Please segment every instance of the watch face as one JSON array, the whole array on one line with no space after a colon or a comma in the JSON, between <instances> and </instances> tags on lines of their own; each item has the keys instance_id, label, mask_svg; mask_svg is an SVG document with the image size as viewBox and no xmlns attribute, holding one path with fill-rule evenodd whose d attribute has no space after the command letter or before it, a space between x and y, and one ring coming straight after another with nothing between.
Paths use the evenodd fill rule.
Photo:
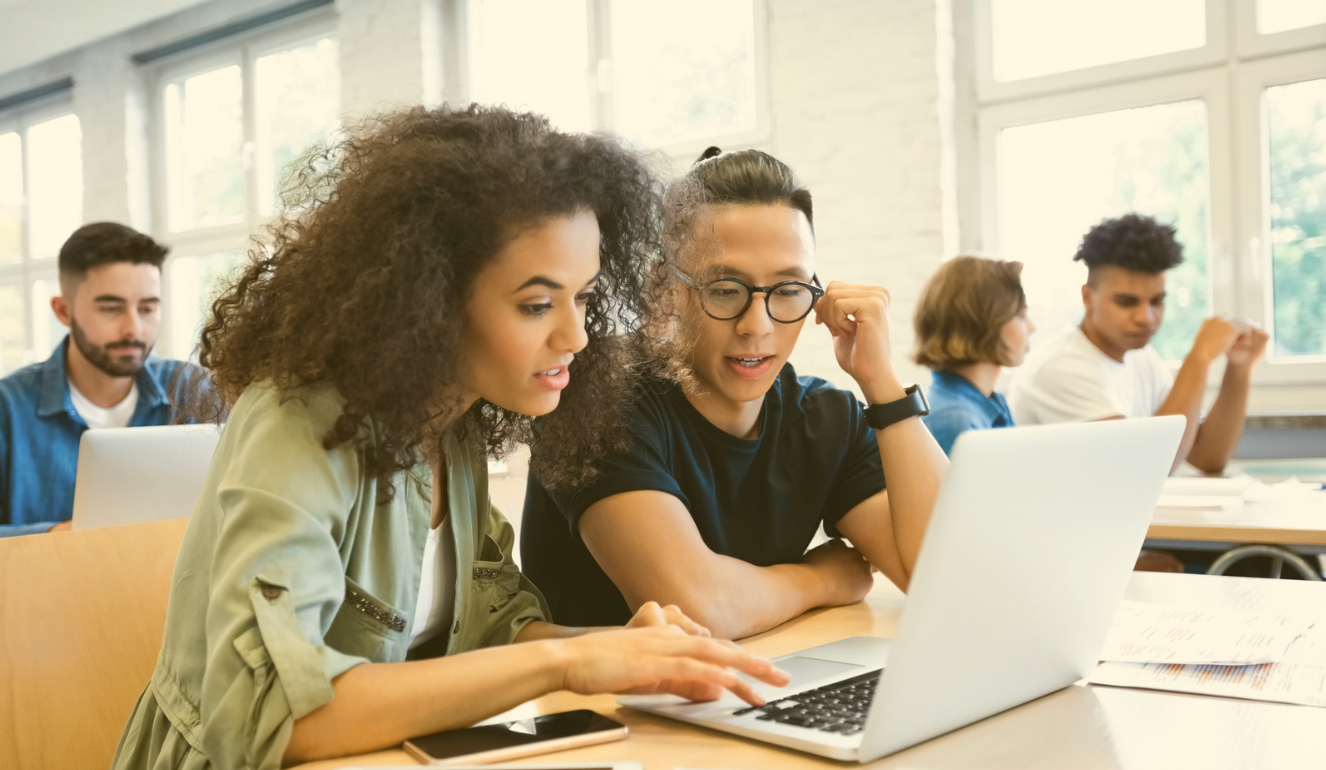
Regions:
<instances>
[{"instance_id":1,"label":"watch face","mask_svg":"<svg viewBox=\"0 0 1326 770\"><path fill-rule=\"evenodd\" d=\"M918 385L912 385L912 389L909 389L908 393L914 393L916 398L919 400L920 408L919 415L924 416L930 413L928 402L921 387Z\"/></svg>"}]
</instances>

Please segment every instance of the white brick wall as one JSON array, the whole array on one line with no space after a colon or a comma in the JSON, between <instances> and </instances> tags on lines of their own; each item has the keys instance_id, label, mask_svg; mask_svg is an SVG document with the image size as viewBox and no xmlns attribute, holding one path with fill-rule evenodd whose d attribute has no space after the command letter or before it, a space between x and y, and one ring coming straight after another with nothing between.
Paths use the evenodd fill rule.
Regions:
<instances>
[{"instance_id":1,"label":"white brick wall","mask_svg":"<svg viewBox=\"0 0 1326 770\"><path fill-rule=\"evenodd\" d=\"M772 137L764 147L794 167L815 194L821 277L882 285L891 289L894 357L904 380L928 381L928 373L910 363L914 298L929 272L956 249L955 173L953 159L953 22L950 0L768 0ZM0 95L12 94L71 75L75 80L74 103L84 127L85 213L89 219L116 219L150 230L146 88L142 71L127 60L129 55L286 4L287 0L216 0L20 71L0 74ZM397 105L441 101L444 78L440 24L444 0L335 0L342 59L342 100L349 116ZM810 324L793 359L800 370L851 386L834 361L827 334ZM1320 388L1287 388L1253 393L1253 409L1326 407L1326 391Z\"/></svg>"},{"instance_id":2,"label":"white brick wall","mask_svg":"<svg viewBox=\"0 0 1326 770\"><path fill-rule=\"evenodd\" d=\"M774 131L771 151L794 168L814 194L820 278L886 286L893 297L891 323L895 362L904 380L928 381L928 374L911 363L913 301L923 281L950 249L945 239L945 196L942 187L940 114L935 0L836 0L808 3L797 0L771 1L770 51ZM835 362L828 332L808 324L793 360L799 371L827 378L845 387L853 385Z\"/></svg>"},{"instance_id":3,"label":"white brick wall","mask_svg":"<svg viewBox=\"0 0 1326 770\"><path fill-rule=\"evenodd\" d=\"M423 103L435 104L441 101L442 66L440 40L437 29L441 17L439 0L337 0L342 69L342 107L349 118L396 107Z\"/></svg>"}]
</instances>

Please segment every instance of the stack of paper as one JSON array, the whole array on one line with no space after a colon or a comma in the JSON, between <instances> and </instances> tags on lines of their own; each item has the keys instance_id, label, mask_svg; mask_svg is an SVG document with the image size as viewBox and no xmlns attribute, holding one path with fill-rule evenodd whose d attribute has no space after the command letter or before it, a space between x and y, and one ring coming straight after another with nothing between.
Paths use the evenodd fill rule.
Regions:
<instances>
[{"instance_id":1,"label":"stack of paper","mask_svg":"<svg viewBox=\"0 0 1326 770\"><path fill-rule=\"evenodd\" d=\"M1272 613L1219 610L1125 602L1117 615L1099 665L1088 681L1095 684L1135 687L1320 706L1326 706L1326 628L1315 627L1311 620Z\"/></svg>"},{"instance_id":2,"label":"stack of paper","mask_svg":"<svg viewBox=\"0 0 1326 770\"><path fill-rule=\"evenodd\" d=\"M1255 482L1251 479L1169 477L1166 481L1157 503L1157 509L1167 509L1172 513L1203 511L1217 512L1234 510L1242 507L1246 493Z\"/></svg>"}]
</instances>

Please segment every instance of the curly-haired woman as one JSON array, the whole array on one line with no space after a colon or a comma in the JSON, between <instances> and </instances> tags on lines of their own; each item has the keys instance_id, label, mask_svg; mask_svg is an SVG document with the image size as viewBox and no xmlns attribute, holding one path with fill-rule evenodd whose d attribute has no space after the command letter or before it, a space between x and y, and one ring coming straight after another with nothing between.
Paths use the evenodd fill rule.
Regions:
<instances>
[{"instance_id":1,"label":"curly-haired woman","mask_svg":"<svg viewBox=\"0 0 1326 770\"><path fill-rule=\"evenodd\" d=\"M697 698L717 697L723 687L758 702L733 668L776 684L785 680L769 663L715 640L674 608L644 607L624 630L589 633L546 623L544 600L511 561L512 529L488 501L485 460L519 441L556 442L557 452L540 452L540 474L570 481L585 478L596 457L614 444L632 351L630 331L647 318L644 286L658 242L658 186L638 156L608 138L561 134L537 116L475 106L464 111L414 109L369 123L336 146L311 153L295 181L290 213L221 298L203 332L201 355L229 419L178 557L159 662L124 731L113 766L119 768L267 767L388 747L410 736L466 725L548 692L669 691Z\"/></svg>"}]
</instances>

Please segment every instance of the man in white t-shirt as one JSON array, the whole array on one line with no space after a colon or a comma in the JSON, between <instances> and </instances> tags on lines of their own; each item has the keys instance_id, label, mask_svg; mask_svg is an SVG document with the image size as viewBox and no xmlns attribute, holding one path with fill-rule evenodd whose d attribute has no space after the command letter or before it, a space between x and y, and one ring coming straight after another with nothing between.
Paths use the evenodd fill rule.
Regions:
<instances>
[{"instance_id":1,"label":"man in white t-shirt","mask_svg":"<svg viewBox=\"0 0 1326 770\"><path fill-rule=\"evenodd\" d=\"M1182 414L1189 420L1175 460L1175 467L1185 461L1207 473L1223 471L1241 434L1245 420L1253 367L1263 356L1269 335L1255 324L1215 317L1204 320L1175 377L1148 342L1160 327L1165 309L1166 271L1182 262L1182 246L1176 241L1174 228L1133 213L1095 225L1085 236L1074 259L1088 265L1088 281L1081 289L1085 312L1080 326L1038 348L1016 374L1008 399L1016 425L1024 425ZM1219 392L1204 421L1199 413L1211 365L1223 355L1225 364Z\"/></svg>"},{"instance_id":2,"label":"man in white t-shirt","mask_svg":"<svg viewBox=\"0 0 1326 770\"><path fill-rule=\"evenodd\" d=\"M168 250L149 237L121 224L102 222L79 227L62 246L58 259L61 293L50 301L55 317L71 330L47 361L26 367L0 380L0 538L69 528L80 435L88 429L169 424L185 420L177 409L192 388L204 385L204 380L190 364L151 357L161 316L161 266Z\"/></svg>"}]
</instances>

